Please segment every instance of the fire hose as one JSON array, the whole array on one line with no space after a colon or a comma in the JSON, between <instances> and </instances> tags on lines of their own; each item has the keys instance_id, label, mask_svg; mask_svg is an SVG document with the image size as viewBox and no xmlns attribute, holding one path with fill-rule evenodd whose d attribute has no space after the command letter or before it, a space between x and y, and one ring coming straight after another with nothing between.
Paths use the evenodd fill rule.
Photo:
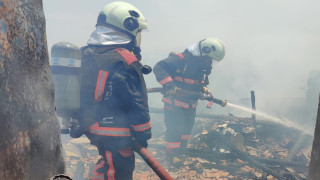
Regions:
<instances>
[{"instance_id":1,"label":"fire hose","mask_svg":"<svg viewBox=\"0 0 320 180\"><path fill-rule=\"evenodd\" d=\"M206 100L209 101L209 102L206 107L209 108L211 108L212 104L214 103L218 104L222 106L224 106L228 103L227 102L226 100L222 100L214 97L212 93L211 92L205 93L197 92L188 90L184 90L178 89L175 95L178 96L193 96L197 97L202 100ZM148 88L147 91L149 93L157 93L159 92L163 94L165 93L163 88L161 87L157 87L153 88Z\"/></svg>"},{"instance_id":2,"label":"fire hose","mask_svg":"<svg viewBox=\"0 0 320 180\"><path fill-rule=\"evenodd\" d=\"M161 180L174 180L169 174L161 165L151 154L147 149L148 148L143 147L140 145L135 141L134 140L133 147L134 147L134 151L138 153L149 166L157 175ZM58 176L54 176L52 180L64 179L68 178L71 179L71 178L65 175L56 175ZM83 174L82 172L81 174Z\"/></svg>"},{"instance_id":3,"label":"fire hose","mask_svg":"<svg viewBox=\"0 0 320 180\"><path fill-rule=\"evenodd\" d=\"M147 149L148 148L143 147L136 143L134 143L134 149L144 160L149 166L158 176L161 180L173 180L173 179L169 174L160 164L151 154Z\"/></svg>"}]
</instances>

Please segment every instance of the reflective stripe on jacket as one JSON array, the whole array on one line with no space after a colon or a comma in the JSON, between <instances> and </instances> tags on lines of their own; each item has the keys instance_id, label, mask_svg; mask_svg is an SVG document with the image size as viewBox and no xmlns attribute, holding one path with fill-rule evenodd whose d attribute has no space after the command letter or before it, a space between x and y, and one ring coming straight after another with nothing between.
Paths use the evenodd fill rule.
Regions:
<instances>
[{"instance_id":1,"label":"reflective stripe on jacket","mask_svg":"<svg viewBox=\"0 0 320 180\"><path fill-rule=\"evenodd\" d=\"M184 78L180 76L176 76L175 75L174 80L181 82L187 83L188 84L199 85L200 84L198 80L188 79L190 78Z\"/></svg>"},{"instance_id":2,"label":"reflective stripe on jacket","mask_svg":"<svg viewBox=\"0 0 320 180\"><path fill-rule=\"evenodd\" d=\"M185 90L197 92L202 92L204 84L204 79L205 77L203 64L199 57L194 56L186 50L185 52L176 54L171 53L168 58L162 60L156 63L153 69L153 71L156 77L157 81L167 89L172 89L176 87ZM197 104L199 97L180 93L179 95L171 95L172 98L176 100L175 105L180 107L187 108L194 108ZM168 97L167 94L163 96Z\"/></svg>"},{"instance_id":3,"label":"reflective stripe on jacket","mask_svg":"<svg viewBox=\"0 0 320 180\"><path fill-rule=\"evenodd\" d=\"M151 122L150 121L144 124L136 125L131 125L135 132L136 131L144 131L150 128L151 128Z\"/></svg>"},{"instance_id":4,"label":"reflective stripe on jacket","mask_svg":"<svg viewBox=\"0 0 320 180\"><path fill-rule=\"evenodd\" d=\"M96 101L101 101L103 95L106 82L109 72L101 70L100 69L98 76L96 86L95 92L95 96L94 97Z\"/></svg>"},{"instance_id":5,"label":"reflective stripe on jacket","mask_svg":"<svg viewBox=\"0 0 320 180\"><path fill-rule=\"evenodd\" d=\"M158 82L162 85L164 85L170 82L172 82L172 79L170 75L169 77L167 77L163 79L160 81Z\"/></svg>"},{"instance_id":6,"label":"reflective stripe on jacket","mask_svg":"<svg viewBox=\"0 0 320 180\"><path fill-rule=\"evenodd\" d=\"M126 128L110 127L100 127L98 122L97 122L90 126L88 131L93 134L104 136L130 136L130 128Z\"/></svg>"}]
</instances>

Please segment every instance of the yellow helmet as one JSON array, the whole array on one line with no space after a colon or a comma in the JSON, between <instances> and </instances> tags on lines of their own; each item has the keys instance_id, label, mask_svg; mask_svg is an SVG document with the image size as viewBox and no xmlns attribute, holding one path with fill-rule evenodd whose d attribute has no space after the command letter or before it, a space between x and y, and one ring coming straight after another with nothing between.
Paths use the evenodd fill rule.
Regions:
<instances>
[{"instance_id":1,"label":"yellow helmet","mask_svg":"<svg viewBox=\"0 0 320 180\"><path fill-rule=\"evenodd\" d=\"M97 25L105 25L110 26L122 31L126 32L135 37L137 33L144 29L147 29L147 25L146 20L141 12L134 6L128 3L119 1L117 1L108 4L104 6L104 8L100 11L97 22Z\"/></svg>"},{"instance_id":2,"label":"yellow helmet","mask_svg":"<svg viewBox=\"0 0 320 180\"><path fill-rule=\"evenodd\" d=\"M213 59L217 61L219 61L223 59L225 55L225 49L222 41L216 38L207 38L199 42L199 48L201 57L202 56L208 56Z\"/></svg>"}]
</instances>

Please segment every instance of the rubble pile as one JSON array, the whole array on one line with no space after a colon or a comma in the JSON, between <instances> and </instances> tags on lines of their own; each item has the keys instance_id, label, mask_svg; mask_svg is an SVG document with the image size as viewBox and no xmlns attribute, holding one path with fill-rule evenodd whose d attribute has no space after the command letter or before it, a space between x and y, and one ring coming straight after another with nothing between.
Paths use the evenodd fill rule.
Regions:
<instances>
[{"instance_id":1,"label":"rubble pile","mask_svg":"<svg viewBox=\"0 0 320 180\"><path fill-rule=\"evenodd\" d=\"M271 180L276 179L306 179L310 160L310 156L312 141L312 137L303 134L296 130L281 126L277 124L260 121L256 122L249 118L238 118L234 116L225 117L209 118L204 118L198 119L193 130L192 137L186 150L182 150L183 163L177 166L170 164L166 161L163 130L165 128L160 118L151 122L157 126L153 126L154 136L149 142L148 150L170 174L176 180L189 179L267 179ZM77 139L72 139L65 144L67 165L67 174L77 180L88 180L95 164L99 158L97 151L94 146L90 146L89 141L84 137ZM134 174L134 179L159 179L155 173L148 166L139 155L136 154L136 168Z\"/></svg>"}]
</instances>

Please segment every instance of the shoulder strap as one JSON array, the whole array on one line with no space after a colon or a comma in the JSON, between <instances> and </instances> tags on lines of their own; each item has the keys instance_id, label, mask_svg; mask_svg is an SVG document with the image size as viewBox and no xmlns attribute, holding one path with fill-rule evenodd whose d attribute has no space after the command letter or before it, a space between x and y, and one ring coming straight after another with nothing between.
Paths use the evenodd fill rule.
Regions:
<instances>
[{"instance_id":1,"label":"shoulder strap","mask_svg":"<svg viewBox=\"0 0 320 180\"><path fill-rule=\"evenodd\" d=\"M130 52L126 49L122 48L116 48L115 51L117 51L124 59L128 65L132 64L133 62L138 61L136 57Z\"/></svg>"}]
</instances>

